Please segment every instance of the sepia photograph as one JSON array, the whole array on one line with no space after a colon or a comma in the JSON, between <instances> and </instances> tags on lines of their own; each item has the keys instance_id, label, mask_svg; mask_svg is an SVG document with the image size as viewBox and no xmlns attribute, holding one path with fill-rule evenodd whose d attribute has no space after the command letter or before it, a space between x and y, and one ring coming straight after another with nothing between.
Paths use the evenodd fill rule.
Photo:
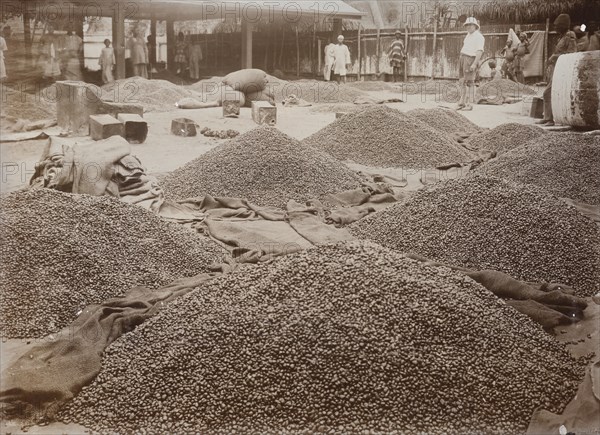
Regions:
<instances>
[{"instance_id":1,"label":"sepia photograph","mask_svg":"<svg viewBox=\"0 0 600 435\"><path fill-rule=\"evenodd\" d=\"M600 435L600 0L1 0L0 15L0 435Z\"/></svg>"}]
</instances>

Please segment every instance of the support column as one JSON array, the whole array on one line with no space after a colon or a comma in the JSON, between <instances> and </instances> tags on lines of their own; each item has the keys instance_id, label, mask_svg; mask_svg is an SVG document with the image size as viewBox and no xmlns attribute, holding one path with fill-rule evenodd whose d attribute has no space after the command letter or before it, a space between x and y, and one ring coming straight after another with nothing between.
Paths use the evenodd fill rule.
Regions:
<instances>
[{"instance_id":1,"label":"support column","mask_svg":"<svg viewBox=\"0 0 600 435\"><path fill-rule=\"evenodd\" d=\"M244 69L252 68L252 59L253 37L252 30L253 32L253 25L246 20L242 18L242 27L241 31L242 35L242 63L241 68Z\"/></svg>"},{"instance_id":2,"label":"support column","mask_svg":"<svg viewBox=\"0 0 600 435\"><path fill-rule=\"evenodd\" d=\"M115 76L116 80L125 78L126 74L125 61L125 31L124 14L119 4L113 9L112 26L113 46L116 63Z\"/></svg>"},{"instance_id":3,"label":"support column","mask_svg":"<svg viewBox=\"0 0 600 435\"><path fill-rule=\"evenodd\" d=\"M156 40L156 18L154 14L152 14L150 26L150 31L152 38L151 44L149 44L149 63L154 67L157 62L156 49L157 45Z\"/></svg>"},{"instance_id":4,"label":"support column","mask_svg":"<svg viewBox=\"0 0 600 435\"><path fill-rule=\"evenodd\" d=\"M174 28L174 20L167 20L166 25L167 52L167 69L173 72L175 69L175 65L174 61L175 57L175 48L176 42Z\"/></svg>"}]
</instances>

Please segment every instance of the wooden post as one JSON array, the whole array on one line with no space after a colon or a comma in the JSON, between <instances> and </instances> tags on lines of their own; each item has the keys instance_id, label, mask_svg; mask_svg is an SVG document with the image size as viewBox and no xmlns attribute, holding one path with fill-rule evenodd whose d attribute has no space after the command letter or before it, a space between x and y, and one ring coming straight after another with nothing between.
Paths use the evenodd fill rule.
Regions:
<instances>
[{"instance_id":1,"label":"wooden post","mask_svg":"<svg viewBox=\"0 0 600 435\"><path fill-rule=\"evenodd\" d=\"M116 79L124 79L126 75L125 60L125 33L124 14L121 5L117 4L113 9L112 26L113 46L116 63L115 76Z\"/></svg>"},{"instance_id":2,"label":"wooden post","mask_svg":"<svg viewBox=\"0 0 600 435\"><path fill-rule=\"evenodd\" d=\"M166 20L166 29L167 51L167 69L172 72L175 72L175 61L174 63L175 55L175 46L176 42L174 28L174 20Z\"/></svg>"},{"instance_id":3,"label":"wooden post","mask_svg":"<svg viewBox=\"0 0 600 435\"><path fill-rule=\"evenodd\" d=\"M434 10L434 20L433 41L432 63L432 66L431 79L434 79L435 75L436 58L437 38L437 14L438 8L436 3L436 6Z\"/></svg>"},{"instance_id":4,"label":"wooden post","mask_svg":"<svg viewBox=\"0 0 600 435\"><path fill-rule=\"evenodd\" d=\"M285 30L285 26L282 26L282 32L281 45L281 49L279 55L278 69L279 69L283 71L283 64L282 66L283 55L285 43L285 34L286 34Z\"/></svg>"},{"instance_id":5,"label":"wooden post","mask_svg":"<svg viewBox=\"0 0 600 435\"><path fill-rule=\"evenodd\" d=\"M357 51L358 51L357 55L358 59L358 74L357 78L359 82L361 79L362 68L361 45L361 25L359 22L358 30L357 43L358 47Z\"/></svg>"},{"instance_id":6,"label":"wooden post","mask_svg":"<svg viewBox=\"0 0 600 435\"><path fill-rule=\"evenodd\" d=\"M314 64L315 66L314 59L314 53L316 42L316 22L314 22L313 25L313 38L311 46L310 54L311 64L311 69L313 73L313 78L314 76L315 78L319 71L315 71Z\"/></svg>"},{"instance_id":7,"label":"wooden post","mask_svg":"<svg viewBox=\"0 0 600 435\"><path fill-rule=\"evenodd\" d=\"M300 75L300 53L299 34L298 27L297 25L295 29L296 39L296 75L299 79Z\"/></svg>"},{"instance_id":8,"label":"wooden post","mask_svg":"<svg viewBox=\"0 0 600 435\"><path fill-rule=\"evenodd\" d=\"M377 30L377 36L376 53L376 57L377 61L376 64L376 73L378 77L380 73L380 60L381 52L380 54L381 48L381 40L380 42L381 31L379 27Z\"/></svg>"},{"instance_id":9,"label":"wooden post","mask_svg":"<svg viewBox=\"0 0 600 435\"><path fill-rule=\"evenodd\" d=\"M405 45L404 43L405 49L406 54L407 52L407 57L404 63L404 81L406 84L408 76L407 72L408 66L408 25L405 25Z\"/></svg>"},{"instance_id":10,"label":"wooden post","mask_svg":"<svg viewBox=\"0 0 600 435\"><path fill-rule=\"evenodd\" d=\"M317 58L318 56L318 68L317 75L320 75L323 67L321 62L323 54L321 53L323 52L322 47L322 43L321 39L318 39Z\"/></svg>"},{"instance_id":11,"label":"wooden post","mask_svg":"<svg viewBox=\"0 0 600 435\"><path fill-rule=\"evenodd\" d=\"M154 14L153 12L150 25L150 32L153 37L153 45L149 47L149 63L151 64L151 68L153 68L156 64L157 57L156 56L156 18Z\"/></svg>"},{"instance_id":12,"label":"wooden post","mask_svg":"<svg viewBox=\"0 0 600 435\"><path fill-rule=\"evenodd\" d=\"M549 54L548 49L549 35L550 19L548 18L547 17L546 22L544 38L543 62L543 81L547 81L546 73L548 54Z\"/></svg>"},{"instance_id":13,"label":"wooden post","mask_svg":"<svg viewBox=\"0 0 600 435\"><path fill-rule=\"evenodd\" d=\"M269 70L268 65L268 54L271 43L271 39L270 34L271 30L270 26L268 27L267 28L267 39L265 46L264 44L265 49L264 64L264 70L267 71Z\"/></svg>"},{"instance_id":14,"label":"wooden post","mask_svg":"<svg viewBox=\"0 0 600 435\"><path fill-rule=\"evenodd\" d=\"M247 69L252 68L253 52L252 54L253 46L253 27L252 23L249 23L246 19L242 18L242 64L241 69Z\"/></svg>"},{"instance_id":15,"label":"wooden post","mask_svg":"<svg viewBox=\"0 0 600 435\"><path fill-rule=\"evenodd\" d=\"M27 56L31 56L32 40L30 22L31 16L29 11L27 7L25 7L23 14L24 34L24 38L26 54Z\"/></svg>"}]
</instances>

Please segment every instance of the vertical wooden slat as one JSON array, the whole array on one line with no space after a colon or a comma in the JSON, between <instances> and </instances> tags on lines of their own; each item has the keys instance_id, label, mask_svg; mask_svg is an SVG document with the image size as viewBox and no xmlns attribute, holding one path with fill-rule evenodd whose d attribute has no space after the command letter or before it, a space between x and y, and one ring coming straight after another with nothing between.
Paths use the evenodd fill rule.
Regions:
<instances>
[{"instance_id":1,"label":"vertical wooden slat","mask_svg":"<svg viewBox=\"0 0 600 435\"><path fill-rule=\"evenodd\" d=\"M549 56L548 47L550 19L548 18L547 17L546 22L544 38L543 62L543 80L545 81L547 80L546 73L547 64L547 60Z\"/></svg>"},{"instance_id":2,"label":"vertical wooden slat","mask_svg":"<svg viewBox=\"0 0 600 435\"><path fill-rule=\"evenodd\" d=\"M298 26L295 27L296 39L296 75L299 79L300 75L300 52L299 35Z\"/></svg>"},{"instance_id":3,"label":"vertical wooden slat","mask_svg":"<svg viewBox=\"0 0 600 435\"><path fill-rule=\"evenodd\" d=\"M380 70L381 50L381 39L380 41L381 35L381 31L378 27L377 31L376 60L377 58L376 69L376 74L378 75L380 74Z\"/></svg>"},{"instance_id":4,"label":"vertical wooden slat","mask_svg":"<svg viewBox=\"0 0 600 435\"><path fill-rule=\"evenodd\" d=\"M408 32L408 25L405 25L405 51L408 55L408 37L409 37ZM408 56L404 63L404 82L407 82L408 74Z\"/></svg>"},{"instance_id":5,"label":"vertical wooden slat","mask_svg":"<svg viewBox=\"0 0 600 435\"><path fill-rule=\"evenodd\" d=\"M361 48L361 25L359 22L357 40L358 49L357 47L358 54L357 52L358 58L358 74L357 78L359 82L361 80L362 64L362 58L361 53L362 55Z\"/></svg>"},{"instance_id":6,"label":"vertical wooden slat","mask_svg":"<svg viewBox=\"0 0 600 435\"><path fill-rule=\"evenodd\" d=\"M438 5L436 4L434 11L434 19L433 40L432 62L431 80L432 79L434 79L435 75L436 61L436 57L437 35L437 23Z\"/></svg>"}]
</instances>

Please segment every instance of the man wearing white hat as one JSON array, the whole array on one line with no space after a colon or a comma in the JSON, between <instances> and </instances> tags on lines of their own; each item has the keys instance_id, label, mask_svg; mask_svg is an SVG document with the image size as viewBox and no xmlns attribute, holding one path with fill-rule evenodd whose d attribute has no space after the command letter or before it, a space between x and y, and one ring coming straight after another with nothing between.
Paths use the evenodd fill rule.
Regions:
<instances>
[{"instance_id":1,"label":"man wearing white hat","mask_svg":"<svg viewBox=\"0 0 600 435\"><path fill-rule=\"evenodd\" d=\"M340 78L345 84L346 80L347 69L350 67L351 61L349 49L344 43L344 36L340 35L338 37L338 43L335 47L335 60L334 67L333 71L337 78L338 83L340 83Z\"/></svg>"},{"instance_id":2,"label":"man wearing white hat","mask_svg":"<svg viewBox=\"0 0 600 435\"><path fill-rule=\"evenodd\" d=\"M464 24L468 32L464 40L462 49L460 53L459 66L459 76L461 84L461 97L458 105L457 110L472 110L471 100L470 96L473 92L475 79L480 60L484 49L485 39L479 30L480 28L478 21L473 17L468 17Z\"/></svg>"}]
</instances>

